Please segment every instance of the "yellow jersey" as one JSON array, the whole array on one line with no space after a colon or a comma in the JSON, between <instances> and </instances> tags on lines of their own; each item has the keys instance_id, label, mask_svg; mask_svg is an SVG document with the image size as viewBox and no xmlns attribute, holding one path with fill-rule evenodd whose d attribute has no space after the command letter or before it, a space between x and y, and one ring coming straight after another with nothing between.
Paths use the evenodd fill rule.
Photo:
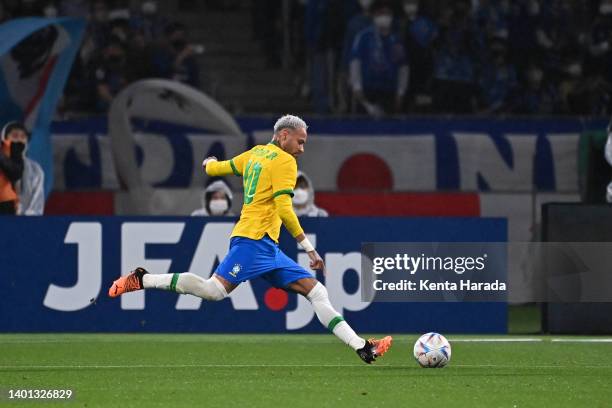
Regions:
<instances>
[{"instance_id":1,"label":"yellow jersey","mask_svg":"<svg viewBox=\"0 0 612 408\"><path fill-rule=\"evenodd\" d=\"M277 243L282 222L279 215L278 202L274 203L276 198L285 195L292 198L297 176L297 163L294 157L281 149L278 145L273 142L266 145L258 145L249 150L229 160L206 163L206 173L211 176L220 176L232 174L243 177L244 198L240 218L234 228L231 236L239 236L257 240L262 239L266 234ZM294 237L303 232L292 210L294 221L290 220L286 225L289 231Z\"/></svg>"}]
</instances>

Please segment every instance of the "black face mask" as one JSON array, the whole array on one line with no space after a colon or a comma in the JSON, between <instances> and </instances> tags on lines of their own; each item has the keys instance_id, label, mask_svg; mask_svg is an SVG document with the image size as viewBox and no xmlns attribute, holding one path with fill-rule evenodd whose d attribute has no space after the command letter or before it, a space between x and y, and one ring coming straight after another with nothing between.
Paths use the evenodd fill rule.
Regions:
<instances>
[{"instance_id":1,"label":"black face mask","mask_svg":"<svg viewBox=\"0 0 612 408\"><path fill-rule=\"evenodd\" d=\"M26 144L22 142L12 142L10 147L11 149L11 158L15 158L22 157L26 147Z\"/></svg>"},{"instance_id":2,"label":"black face mask","mask_svg":"<svg viewBox=\"0 0 612 408\"><path fill-rule=\"evenodd\" d=\"M186 47L187 43L188 42L184 39L179 39L172 41L172 45L175 50L177 51L181 51Z\"/></svg>"}]
</instances>

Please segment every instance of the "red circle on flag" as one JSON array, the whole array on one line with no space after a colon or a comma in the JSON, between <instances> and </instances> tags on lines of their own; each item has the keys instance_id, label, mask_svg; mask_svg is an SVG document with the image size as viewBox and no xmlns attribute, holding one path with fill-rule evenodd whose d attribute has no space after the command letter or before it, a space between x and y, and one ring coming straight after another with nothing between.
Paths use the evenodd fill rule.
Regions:
<instances>
[{"instance_id":1,"label":"red circle on flag","mask_svg":"<svg viewBox=\"0 0 612 408\"><path fill-rule=\"evenodd\" d=\"M347 158L342 164L338 172L337 179L337 185L339 190L346 191L361 191L366 190L384 191L393 189L393 175L387 163L377 155L369 153L360 153Z\"/></svg>"}]
</instances>

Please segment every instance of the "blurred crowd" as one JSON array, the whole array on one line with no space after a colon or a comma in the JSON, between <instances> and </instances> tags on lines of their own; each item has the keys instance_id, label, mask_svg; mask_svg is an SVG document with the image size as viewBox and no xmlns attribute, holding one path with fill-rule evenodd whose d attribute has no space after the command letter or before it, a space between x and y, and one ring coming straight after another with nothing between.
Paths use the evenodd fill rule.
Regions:
<instances>
[{"instance_id":1,"label":"blurred crowd","mask_svg":"<svg viewBox=\"0 0 612 408\"><path fill-rule=\"evenodd\" d=\"M132 81L152 77L173 79L196 87L200 86L199 66L196 57L204 51L203 46L191 43L187 28L183 24L169 20L159 13L157 1L132 2L128 0L0 0L0 23L12 18L35 16L55 17L60 16L84 17L88 22L87 30L79 53L74 64L59 108L59 112L105 112L114 96Z\"/></svg>"},{"instance_id":2,"label":"blurred crowd","mask_svg":"<svg viewBox=\"0 0 612 408\"><path fill-rule=\"evenodd\" d=\"M610 99L612 80L612 0L313 0L297 1L292 14L293 26L304 27L292 32L293 58L296 67L306 66L301 95L311 97L313 109L319 113L366 112L373 116L396 113L597 114L611 113Z\"/></svg>"},{"instance_id":3,"label":"blurred crowd","mask_svg":"<svg viewBox=\"0 0 612 408\"><path fill-rule=\"evenodd\" d=\"M299 95L311 101L311 111L322 114L366 114L376 117L392 114L433 113L468 114L570 114L599 115L612 113L612 0L253 0L249 2L234 0L178 0L178 5L202 10L199 3L232 12L251 8L253 20L253 36L260 44L268 63L267 68L288 68L294 70L299 81ZM78 16L89 20L87 32L67 85L59 111L105 112L114 96L129 83L147 77L169 78L201 88L198 57L205 47L192 43L187 26L167 19L159 11L160 2L153 0L0 0L0 23L11 18L30 16Z\"/></svg>"}]
</instances>

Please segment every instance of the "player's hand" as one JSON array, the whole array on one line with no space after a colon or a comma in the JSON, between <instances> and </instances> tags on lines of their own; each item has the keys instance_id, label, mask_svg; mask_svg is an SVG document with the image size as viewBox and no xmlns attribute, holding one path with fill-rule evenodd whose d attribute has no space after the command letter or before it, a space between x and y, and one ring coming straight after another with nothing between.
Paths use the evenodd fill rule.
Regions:
<instances>
[{"instance_id":1,"label":"player's hand","mask_svg":"<svg viewBox=\"0 0 612 408\"><path fill-rule=\"evenodd\" d=\"M308 252L307 253L310 259L310 268L314 270L318 270L322 271L323 274L326 275L326 270L325 265L323 260L317 252L316 250Z\"/></svg>"},{"instance_id":2,"label":"player's hand","mask_svg":"<svg viewBox=\"0 0 612 408\"><path fill-rule=\"evenodd\" d=\"M202 163L202 167L205 173L206 170L206 164L209 162L214 161L218 161L218 160L215 156L211 156L206 158L205 158Z\"/></svg>"}]
</instances>

